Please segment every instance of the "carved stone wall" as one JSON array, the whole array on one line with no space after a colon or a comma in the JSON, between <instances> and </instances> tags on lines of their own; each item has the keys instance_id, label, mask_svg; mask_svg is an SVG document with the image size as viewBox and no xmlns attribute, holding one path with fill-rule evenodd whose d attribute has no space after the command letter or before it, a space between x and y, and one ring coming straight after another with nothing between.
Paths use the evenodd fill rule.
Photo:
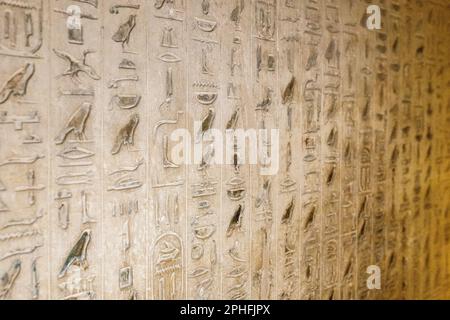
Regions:
<instances>
[{"instance_id":1,"label":"carved stone wall","mask_svg":"<svg viewBox=\"0 0 450 320\"><path fill-rule=\"evenodd\" d=\"M450 74L449 70L450 10L448 1L353 0L0 0L0 298L11 299L401 299L450 298ZM193 140L205 138L207 129L279 129L279 139L262 139L265 146L279 145L279 170L273 175L260 174L266 165L232 161L224 166L207 160L213 156L214 139L206 139L202 163L181 165L173 160L173 131L188 128ZM381 7L381 30L366 29L366 9L371 3ZM372 290L367 284L370 270L381 270L381 290ZM265 159L277 156L264 152Z\"/></svg>"}]
</instances>

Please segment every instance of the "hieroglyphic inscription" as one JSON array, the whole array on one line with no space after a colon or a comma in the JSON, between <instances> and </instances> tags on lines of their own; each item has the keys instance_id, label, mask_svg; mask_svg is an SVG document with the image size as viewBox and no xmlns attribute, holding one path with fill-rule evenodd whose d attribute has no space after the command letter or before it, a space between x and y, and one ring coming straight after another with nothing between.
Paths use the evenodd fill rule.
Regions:
<instances>
[{"instance_id":1,"label":"hieroglyphic inscription","mask_svg":"<svg viewBox=\"0 0 450 320\"><path fill-rule=\"evenodd\" d=\"M448 298L450 279L450 215L449 80L449 1L361 0L0 0L0 299L232 299L417 299ZM368 30L366 22L369 3L381 8L381 29ZM381 289L373 290L367 282L371 265L381 269ZM256 161L252 158L251 147L257 147ZM275 173L269 170L277 159Z\"/></svg>"}]
</instances>

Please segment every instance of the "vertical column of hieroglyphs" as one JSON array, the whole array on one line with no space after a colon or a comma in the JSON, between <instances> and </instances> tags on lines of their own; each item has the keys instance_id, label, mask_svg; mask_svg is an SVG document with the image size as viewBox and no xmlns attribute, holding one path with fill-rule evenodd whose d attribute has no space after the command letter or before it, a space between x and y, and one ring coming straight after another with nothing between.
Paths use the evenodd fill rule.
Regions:
<instances>
[{"instance_id":1,"label":"vertical column of hieroglyphs","mask_svg":"<svg viewBox=\"0 0 450 320\"><path fill-rule=\"evenodd\" d=\"M442 237L443 239L443 247L444 252L442 258L442 297L449 299L450 295L450 290L447 289L449 285L449 278L448 261L450 254L448 249L449 239L448 235L450 216L449 207L450 201L449 193L450 187L448 179L448 170L450 170L450 166L446 166L448 159L448 154L446 154L446 148L448 136L446 129L448 125L446 122L446 107L450 94L444 84L447 82L445 69L446 57L450 53L449 49L449 45L444 37L448 32L449 23L446 18L444 10L438 12L439 18L439 36L437 41L436 50L439 55L439 67L437 75L439 106L438 112L435 113L435 117L438 127L437 135L439 152L437 159L440 174L439 179L440 187L440 191L446 201L441 202L442 216L443 221L441 227L443 231Z\"/></svg>"},{"instance_id":2,"label":"vertical column of hieroglyphs","mask_svg":"<svg viewBox=\"0 0 450 320\"><path fill-rule=\"evenodd\" d=\"M1 136L0 157L0 276L2 280L0 286L0 299L48 299L48 284L45 280L48 273L48 210L47 196L48 192L48 151L45 145L48 139L47 131L48 119L48 84L46 70L48 63L46 52L48 41L46 18L46 1L0 1L0 132Z\"/></svg>"},{"instance_id":3,"label":"vertical column of hieroglyphs","mask_svg":"<svg viewBox=\"0 0 450 320\"><path fill-rule=\"evenodd\" d=\"M388 48L389 69L391 72L387 80L388 84L386 92L388 99L386 115L387 119L386 145L386 172L385 197L387 212L385 216L385 259L381 266L382 272L382 282L383 298L396 298L398 273L396 253L396 249L398 245L398 233L399 227L397 218L397 213L399 209L397 200L399 181L398 177L399 167L399 155L402 123L400 122L399 115L401 108L403 81L402 75L404 66L406 41L408 41L404 35L405 25L402 10L404 10L400 0L392 3L390 7L387 27L389 31L387 34Z\"/></svg>"},{"instance_id":4,"label":"vertical column of hieroglyphs","mask_svg":"<svg viewBox=\"0 0 450 320\"><path fill-rule=\"evenodd\" d=\"M395 213L397 233L402 234L403 229L401 218L402 214L409 214L413 218L408 220L411 227L407 231L415 237L409 240L409 249L413 256L408 258L408 252L405 257L400 256L403 245L402 239L396 240L399 244L397 256L387 258L392 267L403 266L406 262L411 261L410 278L400 283L396 279L397 285L393 297L401 297L411 291L417 298L420 294L421 282L417 281L421 273L421 262L423 258L420 250L423 236L423 222L421 212L421 185L420 178L421 166L420 157L417 156L420 146L417 133L419 129L416 122L414 102L414 84L413 61L415 54L413 38L414 34L414 17L410 15L411 7L404 5L405 23L403 40L405 44L399 48L403 64L403 68L400 107L398 117L399 128L398 134L399 140L398 149L391 154L391 163L397 163L397 179L396 183L398 208ZM398 275L402 270L397 268Z\"/></svg>"},{"instance_id":5,"label":"vertical column of hieroglyphs","mask_svg":"<svg viewBox=\"0 0 450 320\"><path fill-rule=\"evenodd\" d=\"M339 182L341 177L339 146L339 126L341 113L340 106L341 98L340 94L341 72L340 58L341 50L341 25L340 10L338 1L332 0L326 0L323 5L323 24L324 28L323 35L325 50L319 54L322 65L322 83L323 87L320 120L321 155L322 161L319 172L322 197L321 198L322 215L321 222L321 272L321 298L327 300L337 297L338 277L339 267L338 263L340 256L339 248L340 186Z\"/></svg>"},{"instance_id":6,"label":"vertical column of hieroglyphs","mask_svg":"<svg viewBox=\"0 0 450 320\"><path fill-rule=\"evenodd\" d=\"M304 14L304 27L301 41L302 69L303 77L301 85L302 127L302 137L301 141L303 165L302 169L301 202L301 212L300 237L301 241L300 250L301 254L300 261L300 299L320 299L320 255L321 213L320 174L320 145L321 141L320 132L320 119L322 100L322 87L321 62L324 58L323 23L324 18L322 7L323 1L303 0L301 9Z\"/></svg>"},{"instance_id":7,"label":"vertical column of hieroglyphs","mask_svg":"<svg viewBox=\"0 0 450 320\"><path fill-rule=\"evenodd\" d=\"M278 85L277 89L281 95L281 102L277 109L279 121L280 139L280 160L278 174L279 178L278 182L279 186L278 206L276 220L278 226L277 239L277 267L276 282L278 282L276 299L293 300L299 298L300 262L300 222L301 202L300 191L301 169L301 148L296 147L300 143L301 131L300 86L301 81L300 28L300 1L290 1L278 0L278 18L279 22L278 35Z\"/></svg>"},{"instance_id":8,"label":"vertical column of hieroglyphs","mask_svg":"<svg viewBox=\"0 0 450 320\"><path fill-rule=\"evenodd\" d=\"M411 269L412 263L416 263L420 270L420 264L424 261L423 257L417 259L414 252L414 257L410 257L413 251L418 251L420 256L421 252L413 247L420 248L424 233L420 226L424 223L421 196L423 186L421 180L422 168L421 155L421 139L423 128L423 108L415 103L416 93L419 88L415 86L416 81L414 60L415 54L414 43L415 17L405 17L408 30L408 45L403 48L402 57L405 62L405 70L402 81L404 90L403 98L400 103L399 117L399 136L400 140L398 154L392 155L398 163L397 198L398 206L396 216L399 236L398 241L397 253L394 260L389 261L396 263L393 267L398 267L397 286L397 297L403 298L408 295L408 291L412 289L420 295L420 281L416 284L413 278L414 274ZM408 242L408 237L412 237L413 233L417 238ZM405 6L405 13L411 10ZM415 163L415 170L410 170ZM413 196L413 187L416 194ZM411 286L415 284L417 288Z\"/></svg>"},{"instance_id":9,"label":"vertical column of hieroglyphs","mask_svg":"<svg viewBox=\"0 0 450 320\"><path fill-rule=\"evenodd\" d=\"M372 176L373 182L372 199L370 205L370 209L372 212L372 230L369 231L373 234L372 247L372 258L371 265L381 269L381 277L385 272L383 263L385 252L385 237L384 233L385 223L385 201L386 195L385 191L386 183L386 153L387 117L389 98L387 87L388 77L392 72L388 73L389 63L390 63L388 54L390 53L388 38L390 31L390 19L388 7L379 1L374 3L379 5L383 18L381 22L381 29L371 31L374 36L374 65L373 70L374 74L373 107L373 137L374 141L373 152L373 169ZM377 283L369 282L369 284L376 286L370 288L371 299L376 298L382 295L381 287L376 287ZM374 272L370 268L368 272ZM370 275L366 274L366 279Z\"/></svg>"},{"instance_id":10,"label":"vertical column of hieroglyphs","mask_svg":"<svg viewBox=\"0 0 450 320\"><path fill-rule=\"evenodd\" d=\"M442 13L446 11L444 2L440 1L435 1L429 14L430 26L428 32L431 36L432 41L430 51L426 53L435 65L432 71L433 77L433 82L427 91L431 96L431 103L433 107L432 114L429 115L427 137L430 142L432 150L432 160L433 172L427 178L432 182L432 197L431 202L436 206L435 211L436 219L434 225L435 229L433 243L434 243L433 254L435 260L436 258L435 273L433 279L433 285L438 288L435 290L433 298L448 298L448 286L446 286L445 267L445 256L448 251L444 250L445 246L445 201L440 200L445 197L445 181L443 181L442 166L443 151L442 146L442 123L443 95L448 95L448 90L442 91L442 85L446 82L442 77L446 56L448 56L448 51L442 51L448 43L442 37L442 35L448 34L442 27L446 20Z\"/></svg>"},{"instance_id":11,"label":"vertical column of hieroglyphs","mask_svg":"<svg viewBox=\"0 0 450 320\"><path fill-rule=\"evenodd\" d=\"M429 4L422 4L420 12L413 13L412 18L413 36L411 49L409 53L413 63L412 67L413 71L409 81L412 81L411 117L409 125L411 129L407 134L405 129L405 146L404 150L410 152L410 157L401 161L405 168L402 174L406 177L403 180L410 190L415 190L413 198L414 204L412 216L418 216L415 233L419 238L418 247L423 249L419 252L420 257L419 263L426 272L422 274L419 295L424 298L431 298L433 289L432 284L433 274L432 267L434 263L431 250L432 249L434 213L431 204L432 190L428 175L432 173L431 163L431 151L427 135L427 124L430 114L434 108L431 104L429 90L433 76L430 72L430 62L427 58L427 53L431 48L428 38L434 36L427 33L428 25L432 22L428 20ZM405 228L407 231L411 221L405 217ZM416 165L414 172L409 171L412 163ZM405 204L404 209L408 208L407 214L412 212ZM407 249L416 251L413 247ZM408 178L413 179L410 183ZM409 235L405 235L406 240ZM404 258L409 260L407 256Z\"/></svg>"},{"instance_id":12,"label":"vertical column of hieroglyphs","mask_svg":"<svg viewBox=\"0 0 450 320\"><path fill-rule=\"evenodd\" d=\"M397 116L399 125L398 132L399 143L396 152L391 155L391 162L396 163L397 175L396 180L395 191L396 210L394 215L395 219L396 235L396 245L394 254L387 256L387 266L390 270L394 270L396 284L392 294L392 298L403 298L406 292L407 270L407 243L406 239L407 235L407 217L410 213L411 209L411 182L409 179L413 178L416 185L421 187L420 176L420 167L413 173L410 169L411 164L414 159L417 166L420 162L420 157L412 157L419 152L415 149L420 148L420 144L411 140L417 130L421 129L412 126L413 116L414 85L413 42L413 18L406 16L404 21L407 34L406 45L399 48L403 61L405 59L401 82L402 86L401 97ZM423 223L422 219L421 210L420 198L415 201L415 213L419 223ZM405 14L412 11L405 4L404 9ZM421 240L421 234L418 234L419 244Z\"/></svg>"},{"instance_id":13,"label":"vertical column of hieroglyphs","mask_svg":"<svg viewBox=\"0 0 450 320\"><path fill-rule=\"evenodd\" d=\"M431 287L430 298L435 298L439 296L439 291L441 287L439 261L440 263L441 250L442 244L440 240L441 229L440 208L441 205L436 197L439 192L438 178L438 169L435 162L435 158L437 154L437 145L433 139L437 126L434 122L434 115L438 110L438 102L436 98L436 81L438 57L435 52L436 42L437 35L432 31L437 29L438 19L436 13L439 9L438 2L431 0L426 10L426 35L424 53L424 61L426 65L425 71L426 82L424 85L424 94L426 102L426 107L424 129L424 138L426 142L426 158L427 163L424 168L425 198L425 206L430 209L430 257L431 261L430 270L430 285Z\"/></svg>"},{"instance_id":14,"label":"vertical column of hieroglyphs","mask_svg":"<svg viewBox=\"0 0 450 320\"><path fill-rule=\"evenodd\" d=\"M425 104L424 137L426 148L426 163L423 174L425 189L429 194L425 194L426 201L425 206L430 208L430 257L431 261L430 270L430 284L431 288L430 297L434 298L439 296L439 291L441 287L439 266L440 256L440 249L436 250L439 245L441 245L440 240L441 229L439 225L440 221L440 203L436 202L436 195L439 191L438 180L438 169L435 162L435 158L437 155L437 146L433 139L437 125L433 121L434 115L438 110L438 105L435 94L436 90L437 57L435 53L436 39L437 35L432 31L437 28L438 18L436 14L438 7L438 1L430 1L425 11L426 19L424 52L425 74L424 93Z\"/></svg>"},{"instance_id":15,"label":"vertical column of hieroglyphs","mask_svg":"<svg viewBox=\"0 0 450 320\"><path fill-rule=\"evenodd\" d=\"M223 44L221 48L221 67L223 71L220 78L221 88L219 100L223 106L220 111L222 115L221 131L226 135L223 158L226 162L222 167L222 210L220 224L220 230L222 245L220 260L223 266L222 271L222 298L234 300L250 299L250 260L251 254L249 246L250 240L250 216L252 204L249 191L250 185L248 160L242 134L248 127L248 117L252 117L254 112L249 95L251 91L250 80L251 67L249 62L250 56L250 43L251 15L252 11L250 1L240 0L231 1L222 1L222 8L221 23Z\"/></svg>"},{"instance_id":16,"label":"vertical column of hieroglyphs","mask_svg":"<svg viewBox=\"0 0 450 320\"><path fill-rule=\"evenodd\" d=\"M411 127L412 103L414 89L413 84L413 19L411 16L411 7L405 2L403 5L401 17L404 22L404 29L405 35L400 37L398 50L403 63L400 81L400 100L397 100L398 105L398 110L396 116L398 123L398 142L397 147L391 155L391 164L395 163L396 173L396 178L394 188L395 200L395 210L393 214L396 236L395 238L394 253L387 256L387 267L389 271L394 270L391 274L394 278L395 287L393 288L391 297L398 299L402 297L404 290L402 283L403 271L403 260L402 251L404 246L403 237L404 226L401 219L402 213L408 210L409 205L408 203L409 199L405 182L408 178L404 176L404 163L409 160L404 156L408 138L414 135L416 128L414 126L414 133ZM423 216L421 213L421 197L419 196L414 201L416 221L418 225L423 223ZM421 192L420 171L420 167L416 167L414 171L414 183L419 193ZM418 251L421 256L422 238L423 230L419 232L416 243ZM416 140L410 148L414 148L413 154L417 154L418 143ZM412 157L416 166L420 166L420 158ZM421 281L417 281L417 294L420 294ZM422 258L418 262L417 268L421 270Z\"/></svg>"},{"instance_id":17,"label":"vertical column of hieroglyphs","mask_svg":"<svg viewBox=\"0 0 450 320\"><path fill-rule=\"evenodd\" d=\"M423 281L424 275L420 276L420 281L414 280L414 272L419 272L418 276L422 273L425 262L423 254L424 243L427 231L422 228L427 219L423 205L423 197L424 187L422 179L423 175L423 157L424 111L421 95L422 86L420 78L422 66L417 64L417 57L416 46L420 46L424 43L416 35L418 28L415 12L408 17L406 17L408 32L408 45L407 50L404 54L407 58L408 65L403 74L403 83L405 91L399 116L401 127L399 161L399 192L398 198L399 204L399 211L397 216L400 236L398 256L398 263L402 275L407 274L408 261L416 263L418 269L413 272L410 279L402 276L402 280L398 285L400 298L404 298L408 291L408 287L412 287L416 297L421 297L423 293ZM415 235L416 239L410 242L409 246L406 240L408 236L407 232ZM411 7L405 5L405 11L411 12ZM413 257L408 257L406 251L413 252Z\"/></svg>"},{"instance_id":18,"label":"vertical column of hieroglyphs","mask_svg":"<svg viewBox=\"0 0 450 320\"><path fill-rule=\"evenodd\" d=\"M392 169L391 173L393 179L391 183L393 197L390 206L391 210L389 216L388 234L386 260L386 271L389 277L389 297L397 299L410 293L416 296L420 293L420 281L416 281L420 276L422 259L420 250L423 231L421 209L420 162L417 155L419 144L416 138L416 127L413 101L414 97L413 62L415 55L413 48L413 38L414 34L413 21L411 14L411 8L407 3L402 3L398 14L401 16L402 26L398 33L398 44L392 48L392 56L398 57L401 69L398 87L399 91L395 93L396 83L392 83L390 88L392 103L390 118L395 115L396 126L389 135L392 142L392 148L389 152L389 159ZM415 235L409 239L408 253L403 256L401 250L404 245L402 241L403 230ZM402 222L401 215L408 215L408 209L410 217L409 229L405 230ZM401 276L403 284L398 281ZM405 266L408 270L401 271ZM410 260L409 268L406 264Z\"/></svg>"},{"instance_id":19,"label":"vertical column of hieroglyphs","mask_svg":"<svg viewBox=\"0 0 450 320\"><path fill-rule=\"evenodd\" d=\"M450 29L450 22L447 18L447 15L444 10L440 12L442 15L442 22L439 30L440 35L438 47L438 52L441 57L442 61L441 69L439 71L439 79L440 95L442 95L442 104L440 116L440 132L439 137L442 144L442 161L441 165L442 171L442 176L441 180L442 184L442 195L441 199L447 199L443 203L445 222L443 226L444 230L445 244L444 248L445 256L445 281L442 285L446 288L448 288L450 281L450 149L447 142L450 137L450 117L448 117L448 113L450 110L450 97L449 86L448 84L450 80L450 69L445 67L447 58L450 53L450 45L446 39L445 35L449 33ZM450 299L450 290L444 288L445 292L444 298Z\"/></svg>"},{"instance_id":20,"label":"vertical column of hieroglyphs","mask_svg":"<svg viewBox=\"0 0 450 320\"><path fill-rule=\"evenodd\" d=\"M445 246L443 249L445 253L445 283L441 284L446 288L448 288L450 283L450 148L448 147L448 143L450 136L450 118L448 114L450 111L450 94L449 90L450 72L450 68L445 68L450 52L450 45L446 39L445 35L449 34L450 28L450 22L447 11L442 10L440 13L442 14L442 20L439 32L440 35L438 47L438 53L442 62L441 68L439 70L439 82L440 94L442 97L441 113L439 113L440 125L441 123L439 137L442 144L442 161L441 165L442 171L442 193L439 200L446 199L443 203L445 219L445 224L443 225L445 237ZM446 289L444 297L448 299L450 298L450 290Z\"/></svg>"},{"instance_id":21,"label":"vertical column of hieroglyphs","mask_svg":"<svg viewBox=\"0 0 450 320\"><path fill-rule=\"evenodd\" d=\"M439 102L436 94L439 89L437 87L437 76L439 65L439 58L436 53L437 39L438 35L432 31L439 29L439 18L437 12L442 9L439 5L438 1L430 1L430 6L427 11L427 38L425 54L426 63L428 64L428 82L426 88L427 104L426 133L426 137L430 154L429 157L429 164L426 168L425 175L425 181L430 187L431 193L429 199L429 203L432 207L432 229L431 240L432 244L431 253L434 262L431 268L431 281L433 289L432 296L434 298L439 297L442 283L441 259L442 255L441 249L443 244L441 235L443 231L440 226L443 226L441 204L435 194L440 193L439 174L439 167L437 163L438 149L437 139L433 140L433 138L438 132L438 123L435 118L435 114L439 112Z\"/></svg>"},{"instance_id":22,"label":"vertical column of hieroglyphs","mask_svg":"<svg viewBox=\"0 0 450 320\"><path fill-rule=\"evenodd\" d=\"M357 134L356 129L356 88L358 71L355 62L357 58L358 43L360 38L358 32L359 13L356 6L351 2L341 7L341 49L340 53L341 63L341 102L339 107L341 114L341 125L339 128L338 137L340 141L341 173L341 197L340 228L340 263L339 268L340 298L345 299L351 299L355 297L356 279L356 206L355 189L357 184L355 171Z\"/></svg>"},{"instance_id":23,"label":"vertical column of hieroglyphs","mask_svg":"<svg viewBox=\"0 0 450 320\"><path fill-rule=\"evenodd\" d=\"M426 91L429 98L428 104L430 109L428 115L426 126L426 139L428 140L431 151L430 158L430 166L426 168L425 179L430 183L431 189L430 203L434 208L432 213L434 217L431 240L433 244L431 254L434 260L434 264L432 268L432 276L431 281L434 288L432 294L434 298L439 298L443 294L442 290L445 279L442 277L445 269L442 263L444 254L442 250L444 246L443 236L444 232L442 226L444 225L443 214L443 207L437 195L442 193L440 179L441 170L439 162L440 153L439 138L439 119L435 116L440 113L441 104L439 90L439 71L441 60L437 52L439 35L432 30L439 30L439 26L441 21L440 11L445 10L438 1L430 1L430 7L428 11L427 37L428 39L426 47L425 56L429 66L429 72L430 76Z\"/></svg>"},{"instance_id":24,"label":"vertical column of hieroglyphs","mask_svg":"<svg viewBox=\"0 0 450 320\"><path fill-rule=\"evenodd\" d=\"M362 17L360 31L359 53L357 65L358 74L357 93L357 131L358 141L356 150L357 158L356 162L357 186L355 191L357 192L356 210L357 218L357 259L356 257L357 295L357 299L367 299L369 293L366 282L367 278L367 268L371 265L372 249L372 213L371 206L372 202L373 174L372 166L373 162L373 137L374 135L372 126L374 114L374 103L373 96L375 71L373 67L374 55L375 47L374 43L375 39L374 32L366 28L366 23L364 16L366 9L366 4L361 1L358 5Z\"/></svg>"},{"instance_id":25,"label":"vertical column of hieroglyphs","mask_svg":"<svg viewBox=\"0 0 450 320\"><path fill-rule=\"evenodd\" d=\"M447 148L445 152L444 173L446 181L446 191L443 197L447 199L446 209L446 217L447 221L446 234L447 247L450 247L450 237L448 234L450 226L450 195L450 176L450 148ZM443 92L447 92L444 96L444 114L447 114L450 110L450 94L448 91L448 84L446 90L445 86L442 88ZM445 133L444 141L450 139L450 130L447 128L450 128L450 117L446 117L446 122L444 122L443 130ZM447 254L447 284L450 283L449 277L450 275L450 250L446 250ZM450 44L444 40L443 46L445 51L444 52L443 57L450 55ZM448 83L450 80L450 72L449 68L444 68L444 83ZM444 33L442 34L447 34L450 30L450 21L446 20L446 24L444 28ZM447 293L450 295L450 292ZM445 57L444 62L445 64Z\"/></svg>"},{"instance_id":26,"label":"vertical column of hieroglyphs","mask_svg":"<svg viewBox=\"0 0 450 320\"><path fill-rule=\"evenodd\" d=\"M438 263L440 254L436 250L436 246L439 245L439 236L440 232L439 221L439 208L440 204L436 202L435 195L439 188L435 182L438 178L434 159L437 151L436 146L432 141L434 132L436 127L433 121L433 116L438 107L435 97L435 86L437 57L435 51L436 34L434 32L438 19L435 13L438 9L436 1L429 1L423 11L423 16L424 30L423 28L424 38L420 45L416 50L417 57L423 62L421 78L423 79L420 85L422 104L424 110L423 127L421 134L424 146L423 153L424 164L422 174L424 190L424 207L429 225L429 232L426 236L428 240L428 251L425 257L429 262L427 282L425 298L435 298L438 293L440 288ZM415 123L420 123L422 119L418 118Z\"/></svg>"},{"instance_id":27,"label":"vertical column of hieroglyphs","mask_svg":"<svg viewBox=\"0 0 450 320\"><path fill-rule=\"evenodd\" d=\"M445 261L448 254L448 249L446 249L446 224L447 226L446 208L448 201L441 201L441 199L448 199L448 182L445 178L445 147L448 143L445 142L445 98L448 94L444 87L445 81L445 74L444 69L446 57L448 56L448 45L443 36L446 32L445 26L446 22L444 1L436 4L432 15L434 18L431 22L433 26L432 32L435 38L430 56L436 56L435 61L436 65L433 89L434 103L435 107L433 113L431 123L432 134L431 141L433 141L434 157L433 162L436 168L434 177L431 178L434 185L433 200L439 207L437 212L438 220L436 223L437 232L436 236L435 253L438 260L437 273L435 277L435 285L439 286L439 292L435 293L437 298L448 298L448 278Z\"/></svg>"},{"instance_id":28,"label":"vertical column of hieroglyphs","mask_svg":"<svg viewBox=\"0 0 450 320\"><path fill-rule=\"evenodd\" d=\"M258 163L252 167L251 179L252 183L252 197L254 201L251 209L252 219L251 223L252 233L252 242L251 246L252 256L251 268L252 288L251 298L256 299L274 299L276 286L275 278L276 258L276 228L274 211L277 204L276 200L278 187L274 176L277 172L271 173L268 167L278 160L278 154L269 152L278 141L272 141L272 128L278 128L276 107L277 109L281 103L277 86L277 71L278 67L277 40L278 25L277 16L277 0L255 0L251 2L253 13L253 22L251 34L252 51L253 95L254 118L252 120L252 124L257 131Z\"/></svg>"},{"instance_id":29,"label":"vertical column of hieroglyphs","mask_svg":"<svg viewBox=\"0 0 450 320\"><path fill-rule=\"evenodd\" d=\"M442 104L439 115L440 123L439 138L441 142L442 152L442 163L441 161L442 175L441 180L442 182L443 198L448 200L443 202L443 206L445 222L443 226L445 243L444 250L445 254L445 281L442 285L446 288L448 288L450 281L450 249L449 251L450 239L449 233L450 227L450 169L450 149L445 141L448 141L450 134L449 126L450 122L450 117L446 116L450 110L450 95L448 81L450 81L450 72L449 68L445 68L446 58L444 58L450 54L450 45L446 39L445 35L450 31L450 22L447 18L445 11L441 11L442 19L440 23L440 35L437 49L441 60L441 65L439 71L439 85ZM448 299L450 298L450 290L444 289L444 297ZM446 82L448 86L444 86Z\"/></svg>"},{"instance_id":30,"label":"vertical column of hieroglyphs","mask_svg":"<svg viewBox=\"0 0 450 320\"><path fill-rule=\"evenodd\" d=\"M51 50L50 54L51 62L51 111L50 115L51 185L50 225L51 231L51 297L55 299L87 299L102 298L102 247L101 242L102 220L102 146L102 108L101 103L102 65L101 36L101 10L98 1L51 1Z\"/></svg>"},{"instance_id":31,"label":"vertical column of hieroglyphs","mask_svg":"<svg viewBox=\"0 0 450 320\"><path fill-rule=\"evenodd\" d=\"M218 97L220 93L219 82L220 64L216 63L221 60L221 36L222 24L219 20L222 3L208 0L201 1L187 0L187 18L188 79L188 126L192 135L193 153L193 163L189 166L188 175L188 203L187 207L189 212L187 236L188 242L188 291L187 295L189 299L219 299L221 294L220 272L221 266L218 261L219 243L220 245L219 225L221 210L221 171L216 159L220 161L223 149L221 136L218 135L221 121L221 115Z\"/></svg>"},{"instance_id":32,"label":"vertical column of hieroglyphs","mask_svg":"<svg viewBox=\"0 0 450 320\"><path fill-rule=\"evenodd\" d=\"M409 89L408 96L403 99L402 104L403 105L400 116L402 120L402 137L400 159L400 178L402 193L399 216L401 226L402 244L398 254L403 268L407 259L403 255L406 245L407 216L411 208L411 198L407 191L412 183L417 190L418 197L414 200L414 216L418 218L417 225L422 227L416 230L419 239L420 263L421 273L418 296L424 297L430 293L429 281L430 277L429 268L431 263L429 254L430 242L430 210L426 208L426 201L425 197L426 187L424 183L426 159L425 115L427 106L425 94L426 86L424 57L425 43L425 21L424 6L419 10L413 10L408 4L406 8L410 13L408 25L410 35L408 51L411 63L410 67L404 75L404 86ZM416 165L413 173L410 168L412 163ZM403 290L400 295L403 296Z\"/></svg>"},{"instance_id":33,"label":"vertical column of hieroglyphs","mask_svg":"<svg viewBox=\"0 0 450 320\"><path fill-rule=\"evenodd\" d=\"M102 101L103 123L103 155L104 163L102 168L103 186L103 231L104 237L102 258L104 262L103 276L104 299L132 299L146 297L146 254L149 247L146 236L147 220L147 189L146 172L148 165L147 139L148 128L146 90L147 62L146 34L147 20L144 2L136 0L132 2L117 0L113 2L103 1L102 13L103 17L103 70L102 74L104 95Z\"/></svg>"},{"instance_id":34,"label":"vertical column of hieroglyphs","mask_svg":"<svg viewBox=\"0 0 450 320\"><path fill-rule=\"evenodd\" d=\"M186 240L187 213L186 208L186 180L185 161L190 157L191 145L190 137L183 135L186 124L186 105L188 104L186 94L187 69L186 6L185 0L175 1L146 1L146 14L148 74L147 89L148 93L149 125L148 139L149 149L148 155L150 164L148 178L151 185L149 200L150 215L147 227L149 231L149 262L148 298L162 300L186 299L187 248L191 245ZM198 88L203 91L203 85L198 82ZM197 250L196 260L201 251ZM203 249L200 245L195 249ZM182 151L181 146L187 148ZM175 159L175 155L181 159Z\"/></svg>"},{"instance_id":35,"label":"vertical column of hieroglyphs","mask_svg":"<svg viewBox=\"0 0 450 320\"><path fill-rule=\"evenodd\" d=\"M424 144L424 165L423 169L424 201L425 214L428 216L429 232L427 235L428 243L428 251L425 258L429 260L427 281L425 289L427 293L424 298L432 299L439 286L435 281L438 271L436 267L437 258L434 253L434 248L437 243L437 235L436 223L438 220L438 211L439 203L435 203L435 192L438 191L434 182L436 178L436 168L434 162L434 157L436 153L436 149L432 140L434 128L433 119L433 115L437 110L437 106L434 95L436 72L436 59L432 56L433 52L434 44L436 38L433 31L436 20L434 13L436 9L436 5L432 0L426 6L423 19L425 23L424 28L425 39L423 41L423 53L424 73L423 75L424 79L421 85L425 111L424 126L424 134L423 138Z\"/></svg>"},{"instance_id":36,"label":"vertical column of hieroglyphs","mask_svg":"<svg viewBox=\"0 0 450 320\"><path fill-rule=\"evenodd\" d=\"M412 71L410 75L405 81L410 81L412 87L411 100L404 106L408 108L409 121L405 122L401 162L403 168L402 173L402 183L405 188L411 188L409 180L413 177L418 197L415 202L415 214L418 218L418 223L422 228L416 230L420 240L420 254L421 276L419 296L423 298L431 297L431 266L433 262L430 251L431 245L432 210L429 204L431 188L426 181L426 172L429 161L429 157L427 148L426 127L427 112L433 107L427 103L428 69L425 59L425 53L428 48L427 42L426 26L429 22L426 19L427 4L418 4L421 9L412 11L411 18L412 37L409 53L412 60ZM405 230L407 230L407 214L410 210L410 198L405 195L402 203L400 216ZM416 166L414 172L409 171L413 158ZM403 235L404 239L402 243L406 241L407 235ZM405 251L405 244L403 244L401 251Z\"/></svg>"},{"instance_id":37,"label":"vertical column of hieroglyphs","mask_svg":"<svg viewBox=\"0 0 450 320\"><path fill-rule=\"evenodd\" d=\"M338 137L340 141L341 173L340 190L341 188L340 221L340 256L339 271L340 293L339 297L342 299L355 299L356 279L356 209L357 206L355 194L357 185L355 168L356 166L356 153L357 139L356 122L357 118L356 89L359 73L356 63L358 52L360 37L358 32L360 16L359 9L350 2L345 5L340 7L342 35L340 55L341 61L340 65L341 69L341 102L339 106L341 114L341 124L339 128Z\"/></svg>"}]
</instances>

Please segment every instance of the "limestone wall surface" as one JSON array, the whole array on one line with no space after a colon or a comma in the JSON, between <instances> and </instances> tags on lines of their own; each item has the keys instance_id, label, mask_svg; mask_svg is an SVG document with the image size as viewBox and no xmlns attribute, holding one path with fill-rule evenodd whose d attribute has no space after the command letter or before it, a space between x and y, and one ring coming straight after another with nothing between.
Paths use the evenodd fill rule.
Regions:
<instances>
[{"instance_id":1,"label":"limestone wall surface","mask_svg":"<svg viewBox=\"0 0 450 320\"><path fill-rule=\"evenodd\" d=\"M450 298L450 7L448 1L353 0L0 0L0 278L0 299L413 299ZM381 29L368 29L369 5L380 7ZM227 140L227 133L247 131L248 145L238 145L240 134ZM195 147L199 141L203 147L199 157ZM252 163L249 149L257 151Z\"/></svg>"}]
</instances>

